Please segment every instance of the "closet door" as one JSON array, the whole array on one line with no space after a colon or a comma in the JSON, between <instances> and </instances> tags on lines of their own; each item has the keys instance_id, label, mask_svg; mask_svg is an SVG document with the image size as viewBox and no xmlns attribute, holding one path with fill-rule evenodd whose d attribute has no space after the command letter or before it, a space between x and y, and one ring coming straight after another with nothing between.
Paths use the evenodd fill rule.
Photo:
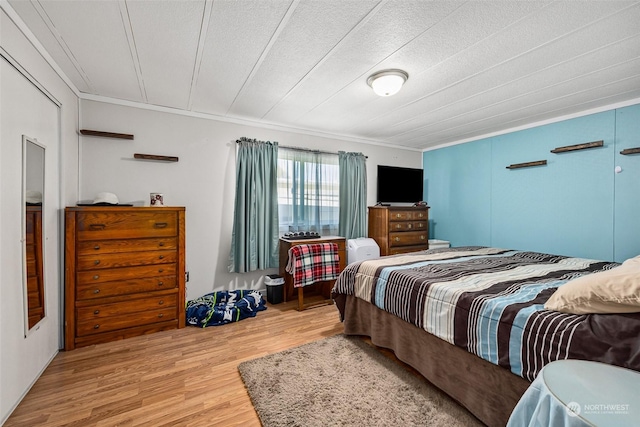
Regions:
<instances>
[{"instance_id":1,"label":"closet door","mask_svg":"<svg viewBox=\"0 0 640 427\"><path fill-rule=\"evenodd\" d=\"M640 104L616 110L615 167L621 168L619 173L612 171L615 175L615 196L614 225L615 245L614 249L615 261L621 262L640 253L640 154L630 154L626 155L620 154L622 150L640 147Z\"/></svg>"},{"instance_id":2,"label":"closet door","mask_svg":"<svg viewBox=\"0 0 640 427\"><path fill-rule=\"evenodd\" d=\"M58 351L60 328L59 308L60 304L59 238L59 134L59 108L26 77L4 58L0 56L0 205L2 209L0 220L0 281L2 285L0 303L0 322L2 329L0 336L0 420L5 419L30 388ZM28 275L29 269L23 259L33 265L36 261L29 258L22 242L29 243L29 233L23 233L23 221L28 222L25 214L27 210L23 198L23 134L47 147L44 157L44 190L39 212L42 229L42 274L40 278L44 287L43 300L45 318L31 329L26 317L29 296ZM12 24L0 13L2 32Z\"/></svg>"}]
</instances>

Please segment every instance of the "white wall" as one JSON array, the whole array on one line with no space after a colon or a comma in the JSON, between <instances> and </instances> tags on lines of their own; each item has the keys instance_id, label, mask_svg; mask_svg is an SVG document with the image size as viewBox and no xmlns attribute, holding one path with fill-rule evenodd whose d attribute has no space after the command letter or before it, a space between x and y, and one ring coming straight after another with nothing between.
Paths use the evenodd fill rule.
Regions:
<instances>
[{"instance_id":1,"label":"white wall","mask_svg":"<svg viewBox=\"0 0 640 427\"><path fill-rule=\"evenodd\" d=\"M81 136L80 196L81 200L92 200L99 191L115 192L121 202L143 201L148 207L149 192L164 192L165 205L186 206L187 267L190 273L190 281L187 285L187 299L193 299L215 290L234 289L264 289L261 276L278 272L270 270L241 274L229 273L227 267L231 240L235 187L235 140L243 136L263 140L278 141L280 145L310 148L333 152L342 151L358 151L367 155L368 187L368 202L375 205L377 164L417 167L421 167L422 157L420 152L359 143L279 130L268 129L90 100L81 100L81 129L134 134L134 141ZM134 153L179 156L179 163L167 163L133 160Z\"/></svg>"},{"instance_id":2,"label":"white wall","mask_svg":"<svg viewBox=\"0 0 640 427\"><path fill-rule=\"evenodd\" d=\"M99 190L115 192L123 202L141 200L148 203L148 192L164 192L166 204L187 206L187 265L191 275L187 297L193 298L214 290L237 288L262 288L262 275L276 270L244 274L229 274L227 268L233 210L235 171L235 140L241 136L277 141L284 145L334 151L361 151L368 156L369 204L375 203L376 164L421 167L422 155L417 152L230 123L85 100L79 108L77 89L69 87L33 46L38 44L7 3L0 1L0 55L5 56L35 83L30 82L2 58L0 94L0 233L2 237L0 241L0 425L6 420L61 347L63 302L63 208L84 199L92 199ZM47 145L46 169L45 254L46 305L47 315L36 330L24 336L21 252L21 134L35 137ZM134 141L82 137L79 142L78 128L83 128L136 134ZM132 161L135 152L180 156L179 163L163 163ZM37 90L38 86L58 101L59 109ZM58 115L57 130L52 131L51 115Z\"/></svg>"},{"instance_id":3,"label":"white wall","mask_svg":"<svg viewBox=\"0 0 640 427\"><path fill-rule=\"evenodd\" d=\"M77 168L77 125L78 105L76 96L46 63L10 18L12 10L3 3L0 15L0 45L2 49L0 61L0 162L1 187L0 198L0 330L0 424L4 422L57 352L61 341L62 283L61 276L62 246L60 206L70 200L76 200ZM46 317L28 335L24 334L24 308L22 274L22 208L21 189L22 137L23 133L46 144L46 183L43 219L45 236L45 305ZM25 72L60 103L60 109L24 76ZM4 57L12 58L12 66ZM14 65L21 69L21 74Z\"/></svg>"}]
</instances>

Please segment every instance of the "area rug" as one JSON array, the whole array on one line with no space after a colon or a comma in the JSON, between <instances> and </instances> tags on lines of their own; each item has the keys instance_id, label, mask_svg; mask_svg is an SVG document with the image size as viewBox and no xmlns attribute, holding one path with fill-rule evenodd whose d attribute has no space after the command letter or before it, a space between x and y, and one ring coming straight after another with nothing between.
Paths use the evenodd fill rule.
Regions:
<instances>
[{"instance_id":1,"label":"area rug","mask_svg":"<svg viewBox=\"0 0 640 427\"><path fill-rule=\"evenodd\" d=\"M384 355L360 338L338 335L288 350L241 363L238 368L260 420L265 427L286 426L477 426L483 425L466 410L426 381Z\"/></svg>"}]
</instances>

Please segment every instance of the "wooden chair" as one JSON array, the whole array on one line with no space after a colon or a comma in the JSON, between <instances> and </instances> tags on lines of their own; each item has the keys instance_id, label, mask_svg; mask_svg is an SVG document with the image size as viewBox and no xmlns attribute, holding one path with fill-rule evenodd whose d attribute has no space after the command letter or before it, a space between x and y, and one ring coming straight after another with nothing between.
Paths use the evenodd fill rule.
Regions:
<instances>
[{"instance_id":1,"label":"wooden chair","mask_svg":"<svg viewBox=\"0 0 640 427\"><path fill-rule=\"evenodd\" d=\"M334 243L312 243L308 244L301 244L293 246L288 250L288 259L287 270L294 278L294 285L298 290L298 312L310 308L333 304L330 293L334 283L341 270L340 256L338 250L338 246ZM306 303L304 301L304 288L310 285L314 285L321 288L320 293L324 299Z\"/></svg>"}]
</instances>

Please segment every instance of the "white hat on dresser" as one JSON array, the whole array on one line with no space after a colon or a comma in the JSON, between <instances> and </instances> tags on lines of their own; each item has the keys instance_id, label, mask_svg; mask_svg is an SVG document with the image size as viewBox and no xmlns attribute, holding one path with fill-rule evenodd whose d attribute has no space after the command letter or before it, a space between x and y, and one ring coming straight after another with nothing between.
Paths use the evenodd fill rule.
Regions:
<instances>
[{"instance_id":1,"label":"white hat on dresser","mask_svg":"<svg viewBox=\"0 0 640 427\"><path fill-rule=\"evenodd\" d=\"M118 197L113 193L107 192L101 192L96 195L96 196L93 201L93 204L98 205L98 204L113 205L118 205L119 203Z\"/></svg>"}]
</instances>

